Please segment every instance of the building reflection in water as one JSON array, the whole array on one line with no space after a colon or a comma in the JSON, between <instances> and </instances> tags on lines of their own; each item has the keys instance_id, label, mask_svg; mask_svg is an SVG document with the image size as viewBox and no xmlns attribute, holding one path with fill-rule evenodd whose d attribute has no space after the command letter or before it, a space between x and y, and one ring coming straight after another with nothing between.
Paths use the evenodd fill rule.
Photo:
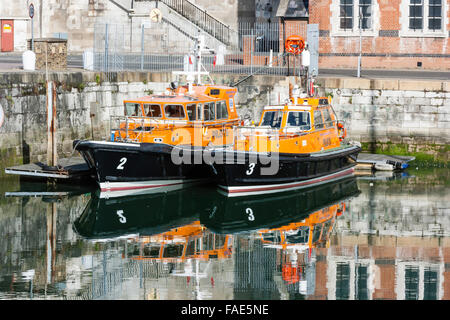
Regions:
<instances>
[{"instance_id":1,"label":"building reflection in water","mask_svg":"<svg viewBox=\"0 0 450 320\"><path fill-rule=\"evenodd\" d=\"M3 266L0 270L0 298L41 299L306 299L314 300L324 299L408 299L450 299L450 278L448 268L450 260L450 226L449 207L442 194L448 193L448 187L441 185L419 188L407 182L364 181L353 178L290 193L281 193L262 197L228 198L209 188L192 189L152 195L103 199L97 194L75 196L50 203L37 198L6 198L9 208L22 208L1 218L0 231L8 244L0 247Z\"/></svg>"}]
</instances>

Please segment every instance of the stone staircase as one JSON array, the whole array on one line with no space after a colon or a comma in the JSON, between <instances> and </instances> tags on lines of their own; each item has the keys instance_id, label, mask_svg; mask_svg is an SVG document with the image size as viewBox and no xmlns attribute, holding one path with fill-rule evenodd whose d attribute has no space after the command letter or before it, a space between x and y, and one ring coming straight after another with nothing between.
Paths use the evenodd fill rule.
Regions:
<instances>
[{"instance_id":1,"label":"stone staircase","mask_svg":"<svg viewBox=\"0 0 450 320\"><path fill-rule=\"evenodd\" d=\"M168 7L173 10L208 34L227 46L232 43L233 31L230 27L226 25L209 14L204 10L187 0L159 0L157 1L164 4ZM147 2L154 1L156 0L135 0L135 2Z\"/></svg>"}]
</instances>

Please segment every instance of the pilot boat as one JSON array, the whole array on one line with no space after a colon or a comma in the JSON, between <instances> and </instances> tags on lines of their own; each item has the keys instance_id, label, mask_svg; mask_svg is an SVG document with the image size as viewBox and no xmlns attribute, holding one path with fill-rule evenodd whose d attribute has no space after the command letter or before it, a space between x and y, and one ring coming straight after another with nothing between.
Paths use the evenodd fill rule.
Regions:
<instances>
[{"instance_id":1,"label":"pilot boat","mask_svg":"<svg viewBox=\"0 0 450 320\"><path fill-rule=\"evenodd\" d=\"M216 157L222 160L209 163L217 177L219 186L223 190L230 196L248 195L264 193L270 193L296 189L340 179L353 174L357 156L361 149L357 144L345 140L346 132L342 122L338 121L329 98L293 95L289 102L283 105L272 105L264 107L259 126L243 126L235 128L233 146L216 150Z\"/></svg>"},{"instance_id":2,"label":"pilot boat","mask_svg":"<svg viewBox=\"0 0 450 320\"><path fill-rule=\"evenodd\" d=\"M190 91L187 86L175 88L167 95L151 95L136 99L124 101L124 117L114 118L118 123L117 128L113 128L110 141L74 141L74 148L79 151L89 165L95 172L96 179L102 191L122 191L154 189L177 187L187 183L200 182L210 177L210 169L205 163L203 166L202 150L207 147L224 145L233 132L232 128L238 124L239 118L234 107L235 88L224 86L203 85L193 86ZM192 151L187 162L185 154ZM181 162L182 156L185 161Z\"/></svg>"},{"instance_id":3,"label":"pilot boat","mask_svg":"<svg viewBox=\"0 0 450 320\"><path fill-rule=\"evenodd\" d=\"M207 72L200 72L202 43L199 39L197 58L198 71L186 72L187 85L179 86L173 81L165 94L154 94L124 101L124 115L119 117L111 117L111 141L73 141L74 149L78 150L93 172L102 192L148 193L177 189L187 184L203 182L211 178L210 168L203 160L203 149L226 145L228 140L232 140L233 126L238 125L239 119L233 100L238 89L232 87L210 84L201 84L201 76ZM199 75L196 83L194 75Z\"/></svg>"}]
</instances>

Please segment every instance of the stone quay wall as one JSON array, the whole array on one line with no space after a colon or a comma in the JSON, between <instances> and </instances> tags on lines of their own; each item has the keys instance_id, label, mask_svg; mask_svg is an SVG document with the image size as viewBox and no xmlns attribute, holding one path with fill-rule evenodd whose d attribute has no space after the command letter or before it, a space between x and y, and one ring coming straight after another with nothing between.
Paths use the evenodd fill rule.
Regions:
<instances>
[{"instance_id":1,"label":"stone quay wall","mask_svg":"<svg viewBox=\"0 0 450 320\"><path fill-rule=\"evenodd\" d=\"M320 94L332 95L334 107L340 119L345 121L349 138L367 144L406 144L413 151L426 151L433 155L438 154L448 162L449 157L450 125L450 82L417 82L402 80L332 79L334 78L317 79ZM171 73L122 72L113 75L113 82L106 82L105 74L93 72L49 72L49 79L56 82L57 88L56 106L57 110L56 136L58 157L69 157L72 153L72 141L78 139L88 139L103 140L109 139L110 131L110 116L123 114L123 100L142 96L152 93L164 92L173 78ZM0 129L0 174L4 175L4 167L38 161L46 162L47 145L45 72L18 72L0 74L0 103L5 115L5 120ZM254 76L239 84L236 100L237 109L241 117L247 116L258 122L264 105L284 103L289 95L289 85L297 80L291 77ZM212 74L215 83L231 85L239 81L243 76L223 74Z\"/></svg>"},{"instance_id":2,"label":"stone quay wall","mask_svg":"<svg viewBox=\"0 0 450 320\"><path fill-rule=\"evenodd\" d=\"M433 154L439 154L441 160L449 161L450 129L450 81L426 80L419 81L392 79L362 79L350 78L346 79L332 78L318 79L319 93L333 96L333 105L340 119L344 120L347 129L351 138L358 141L382 147L391 144L404 146L410 152L423 152Z\"/></svg>"}]
</instances>

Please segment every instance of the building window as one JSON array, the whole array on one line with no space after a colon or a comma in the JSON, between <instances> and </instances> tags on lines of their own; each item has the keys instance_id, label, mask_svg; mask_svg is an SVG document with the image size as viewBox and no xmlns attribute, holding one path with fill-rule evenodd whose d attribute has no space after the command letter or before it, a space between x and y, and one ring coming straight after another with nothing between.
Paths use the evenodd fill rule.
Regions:
<instances>
[{"instance_id":1,"label":"building window","mask_svg":"<svg viewBox=\"0 0 450 320\"><path fill-rule=\"evenodd\" d=\"M419 267L415 266L406 266L405 269L405 300L418 300L419 296Z\"/></svg>"},{"instance_id":2,"label":"building window","mask_svg":"<svg viewBox=\"0 0 450 320\"><path fill-rule=\"evenodd\" d=\"M361 25L359 26L364 30L371 29L372 19L372 0L359 0L359 9Z\"/></svg>"},{"instance_id":3,"label":"building window","mask_svg":"<svg viewBox=\"0 0 450 320\"><path fill-rule=\"evenodd\" d=\"M442 31L443 5L442 0L410 0L409 7L409 29L414 30L422 30L426 28L432 31ZM424 20L428 22L426 26L424 23Z\"/></svg>"},{"instance_id":4,"label":"building window","mask_svg":"<svg viewBox=\"0 0 450 320\"><path fill-rule=\"evenodd\" d=\"M350 267L348 263L338 263L336 266L336 300L348 300L350 296Z\"/></svg>"},{"instance_id":5,"label":"building window","mask_svg":"<svg viewBox=\"0 0 450 320\"><path fill-rule=\"evenodd\" d=\"M372 27L372 0L340 0L340 30L353 30L354 28L358 29L360 28L363 30L370 30ZM357 23L352 22L356 18Z\"/></svg>"},{"instance_id":6,"label":"building window","mask_svg":"<svg viewBox=\"0 0 450 320\"><path fill-rule=\"evenodd\" d=\"M353 29L353 0L340 0L340 28L345 30L346 29Z\"/></svg>"},{"instance_id":7,"label":"building window","mask_svg":"<svg viewBox=\"0 0 450 320\"><path fill-rule=\"evenodd\" d=\"M428 29L433 30L441 30L442 28L442 0L429 0L429 12Z\"/></svg>"},{"instance_id":8,"label":"building window","mask_svg":"<svg viewBox=\"0 0 450 320\"><path fill-rule=\"evenodd\" d=\"M409 12L409 28L413 30L422 29L423 29L423 5L422 0L412 0L410 1Z\"/></svg>"}]
</instances>

